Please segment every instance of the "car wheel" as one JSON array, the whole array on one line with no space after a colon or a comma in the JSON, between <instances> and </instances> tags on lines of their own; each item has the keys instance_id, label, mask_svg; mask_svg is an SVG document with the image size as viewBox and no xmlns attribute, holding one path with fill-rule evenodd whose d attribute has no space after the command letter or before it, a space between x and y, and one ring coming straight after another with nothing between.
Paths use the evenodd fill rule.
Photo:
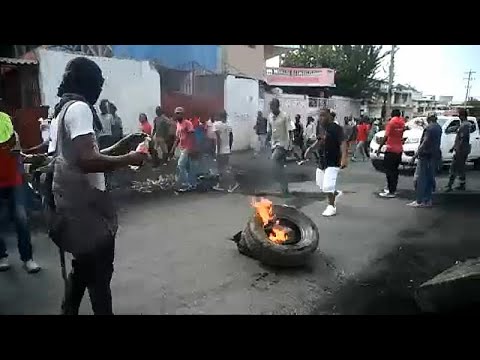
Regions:
<instances>
[{"instance_id":1,"label":"car wheel","mask_svg":"<svg viewBox=\"0 0 480 360\"><path fill-rule=\"evenodd\" d=\"M242 234L243 242L241 252L251 257L255 258L266 265L288 267L296 267L304 265L308 259L318 246L319 242L319 234L318 229L311 219L301 212L292 207L277 205L273 205L274 212L278 219L285 219L295 224L298 228L300 236L300 240L293 244L277 244L269 240L267 236L261 220L256 216L250 218L245 229Z\"/></svg>"},{"instance_id":2,"label":"car wheel","mask_svg":"<svg viewBox=\"0 0 480 360\"><path fill-rule=\"evenodd\" d=\"M372 160L372 164L375 169L376 170L382 172L386 171L385 170L384 167L383 160Z\"/></svg>"}]
</instances>

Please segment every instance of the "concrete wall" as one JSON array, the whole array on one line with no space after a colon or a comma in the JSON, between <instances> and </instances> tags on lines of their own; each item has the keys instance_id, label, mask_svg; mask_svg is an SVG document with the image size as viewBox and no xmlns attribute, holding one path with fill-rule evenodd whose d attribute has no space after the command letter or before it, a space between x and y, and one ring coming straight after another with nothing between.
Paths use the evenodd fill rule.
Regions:
<instances>
[{"instance_id":1,"label":"concrete wall","mask_svg":"<svg viewBox=\"0 0 480 360\"><path fill-rule=\"evenodd\" d=\"M256 48L252 48L247 45L223 45L223 62L227 73L246 76L254 78L258 80L263 80L264 78L265 61L264 56L264 45L254 45Z\"/></svg>"},{"instance_id":2,"label":"concrete wall","mask_svg":"<svg viewBox=\"0 0 480 360\"><path fill-rule=\"evenodd\" d=\"M225 109L228 115L228 123L232 126L234 137L233 150L245 150L251 148L256 140L253 128L255 124L258 110L259 98L259 88L258 81L250 79L240 78L230 75L229 74L225 80L225 98L224 96Z\"/></svg>"},{"instance_id":3,"label":"concrete wall","mask_svg":"<svg viewBox=\"0 0 480 360\"><path fill-rule=\"evenodd\" d=\"M344 126L344 118L351 116L355 118L361 117L360 116L361 101L359 100L346 97L338 96L333 96L331 102L333 105L332 107L336 114L336 119L340 125Z\"/></svg>"},{"instance_id":4,"label":"concrete wall","mask_svg":"<svg viewBox=\"0 0 480 360\"><path fill-rule=\"evenodd\" d=\"M155 115L155 109L161 102L160 87L160 76L156 70L150 67L149 63L131 60L100 57L88 57L99 65L102 70L105 81L100 99L106 98L115 103L118 109L118 114L122 119L125 133L138 131L138 113L146 113L151 123ZM61 82L65 67L68 62L79 55L58 51L39 49L37 55L39 62L39 80L42 104L52 107L60 100L56 95L58 86Z\"/></svg>"},{"instance_id":5,"label":"concrete wall","mask_svg":"<svg viewBox=\"0 0 480 360\"><path fill-rule=\"evenodd\" d=\"M122 58L129 58L137 60L157 60L163 65L170 68L182 70L186 70L186 67L191 67L191 62L196 62L202 67L210 71L217 72L221 71L221 49L220 45L112 45L113 51L115 57Z\"/></svg>"}]
</instances>

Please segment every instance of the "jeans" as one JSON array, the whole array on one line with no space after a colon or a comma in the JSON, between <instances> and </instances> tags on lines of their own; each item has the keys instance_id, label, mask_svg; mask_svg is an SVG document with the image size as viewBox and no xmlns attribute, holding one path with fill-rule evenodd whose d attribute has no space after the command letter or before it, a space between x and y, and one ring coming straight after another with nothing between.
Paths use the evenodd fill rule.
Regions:
<instances>
[{"instance_id":1,"label":"jeans","mask_svg":"<svg viewBox=\"0 0 480 360\"><path fill-rule=\"evenodd\" d=\"M364 160L368 157L366 153L365 146L366 142L364 141L358 141L357 144L354 154L353 158L356 158L359 153L361 154L363 160Z\"/></svg>"},{"instance_id":2,"label":"jeans","mask_svg":"<svg viewBox=\"0 0 480 360\"><path fill-rule=\"evenodd\" d=\"M268 134L258 134L257 136L257 140L255 152L258 153L265 150L266 149L267 135Z\"/></svg>"},{"instance_id":3,"label":"jeans","mask_svg":"<svg viewBox=\"0 0 480 360\"><path fill-rule=\"evenodd\" d=\"M285 172L284 165L286 164L286 160L287 152L285 148L278 146L273 150L272 158L273 162L273 173L276 179L280 183L281 191L284 192L288 192L288 183Z\"/></svg>"},{"instance_id":4,"label":"jeans","mask_svg":"<svg viewBox=\"0 0 480 360\"><path fill-rule=\"evenodd\" d=\"M436 161L433 159L423 158L419 158L417 165L416 193L416 199L417 203L428 203L432 201L432 196L435 186L435 181Z\"/></svg>"},{"instance_id":5,"label":"jeans","mask_svg":"<svg viewBox=\"0 0 480 360\"><path fill-rule=\"evenodd\" d=\"M112 302L112 296L110 287L114 266L115 241L112 237L112 241L102 248L98 249L94 252L77 256L72 262L72 269L67 281L65 295L62 306L62 315L78 315L80 305L86 289L88 289L93 311L95 315L113 315Z\"/></svg>"},{"instance_id":6,"label":"jeans","mask_svg":"<svg viewBox=\"0 0 480 360\"><path fill-rule=\"evenodd\" d=\"M8 208L9 217L14 219L16 228L18 243L18 250L22 261L27 261L32 259L32 249L29 222L26 207L26 192L25 183L17 186L4 188L0 188L0 201L6 200ZM4 239L0 237L0 258L4 258L8 256ZM1 229L5 228L2 224Z\"/></svg>"},{"instance_id":7,"label":"jeans","mask_svg":"<svg viewBox=\"0 0 480 360\"><path fill-rule=\"evenodd\" d=\"M452 187L455 180L458 175L459 178L460 186L465 186L466 182L466 163L468 155L467 153L455 153L450 167L450 174L449 181L447 186Z\"/></svg>"},{"instance_id":8,"label":"jeans","mask_svg":"<svg viewBox=\"0 0 480 360\"><path fill-rule=\"evenodd\" d=\"M398 183L399 173L399 166L401 162L401 153L385 152L384 163L389 193L393 194L396 192Z\"/></svg>"},{"instance_id":9,"label":"jeans","mask_svg":"<svg viewBox=\"0 0 480 360\"><path fill-rule=\"evenodd\" d=\"M190 155L186 149L182 149L177 164L177 168L178 182L182 185L187 185L193 187L197 185L198 165L198 159L193 159L191 155Z\"/></svg>"}]
</instances>

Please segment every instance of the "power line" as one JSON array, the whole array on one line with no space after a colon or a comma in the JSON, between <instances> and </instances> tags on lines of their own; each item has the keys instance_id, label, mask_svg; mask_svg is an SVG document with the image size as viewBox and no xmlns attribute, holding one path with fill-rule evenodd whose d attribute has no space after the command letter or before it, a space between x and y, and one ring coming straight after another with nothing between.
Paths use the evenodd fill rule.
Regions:
<instances>
[{"instance_id":1,"label":"power line","mask_svg":"<svg viewBox=\"0 0 480 360\"><path fill-rule=\"evenodd\" d=\"M477 72L470 70L469 71L464 73L469 76L463 80L467 80L466 91L465 102L465 106L469 98L469 93L472 87L471 82L474 82L472 81L476 79L471 76Z\"/></svg>"}]
</instances>

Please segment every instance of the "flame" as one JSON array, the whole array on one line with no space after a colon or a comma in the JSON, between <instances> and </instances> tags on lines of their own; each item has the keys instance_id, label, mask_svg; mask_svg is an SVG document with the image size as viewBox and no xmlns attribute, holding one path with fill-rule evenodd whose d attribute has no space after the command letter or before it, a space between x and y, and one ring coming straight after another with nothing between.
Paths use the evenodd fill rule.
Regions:
<instances>
[{"instance_id":1,"label":"flame","mask_svg":"<svg viewBox=\"0 0 480 360\"><path fill-rule=\"evenodd\" d=\"M262 219L263 226L271 225L273 223L270 234L269 233L269 238L273 243L281 244L288 240L288 233L286 228L280 225L273 212L273 203L269 200L265 198L262 198L258 201L252 198L252 205L256 210L257 215Z\"/></svg>"}]
</instances>

